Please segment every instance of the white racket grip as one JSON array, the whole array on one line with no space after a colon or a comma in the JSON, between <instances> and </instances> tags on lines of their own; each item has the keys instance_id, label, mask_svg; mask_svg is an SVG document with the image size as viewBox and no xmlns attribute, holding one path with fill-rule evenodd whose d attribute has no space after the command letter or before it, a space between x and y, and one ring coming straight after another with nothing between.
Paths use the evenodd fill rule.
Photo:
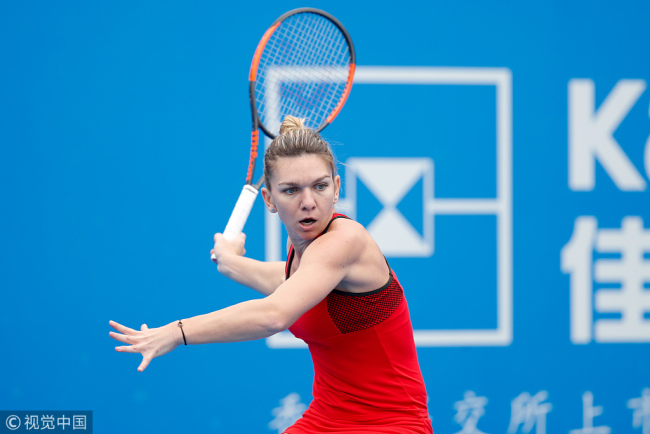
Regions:
<instances>
[{"instance_id":1,"label":"white racket grip","mask_svg":"<svg viewBox=\"0 0 650 434\"><path fill-rule=\"evenodd\" d=\"M246 222L259 191L252 186L248 184L244 186L230 217L228 222L224 231L224 236L227 240L231 240L241 233Z\"/></svg>"},{"instance_id":2,"label":"white racket grip","mask_svg":"<svg viewBox=\"0 0 650 434\"><path fill-rule=\"evenodd\" d=\"M259 191L252 186L247 184L243 188L232 212L223 234L227 240L231 240L241 233L249 215ZM214 254L212 254L212 259L215 260L216 258Z\"/></svg>"}]
</instances>

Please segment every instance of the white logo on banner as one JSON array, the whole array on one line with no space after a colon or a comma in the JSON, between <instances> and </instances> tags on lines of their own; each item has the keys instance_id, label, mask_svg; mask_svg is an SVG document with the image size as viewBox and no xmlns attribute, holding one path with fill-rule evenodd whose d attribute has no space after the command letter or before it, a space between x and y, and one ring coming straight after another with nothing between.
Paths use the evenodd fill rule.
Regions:
<instances>
[{"instance_id":1,"label":"white logo on banner","mask_svg":"<svg viewBox=\"0 0 650 434\"><path fill-rule=\"evenodd\" d=\"M650 284L650 260L643 255L650 254L650 230L645 230L641 217L629 216L624 218L620 229L598 229L596 217L582 216L576 219L573 234L568 244L564 246L561 253L562 271L570 274L571 308L571 339L574 344L588 344L592 339L592 330L596 342L650 342L650 319L645 318L650 312L650 292L644 286ZM620 318L612 318L593 320L594 307L598 313L613 313L620 314ZM594 251L607 254L617 254L616 258L602 258L594 261ZM604 289L593 290L593 281L611 287ZM595 308L591 303L595 298Z\"/></svg>"},{"instance_id":2,"label":"white logo on banner","mask_svg":"<svg viewBox=\"0 0 650 434\"><path fill-rule=\"evenodd\" d=\"M429 158L395 158L389 157L351 158L346 161L346 198L340 202L339 209L354 217L356 213L356 181L362 182L380 202L383 208L366 227L387 257L429 257L434 254L434 215L493 215L497 217L497 257L496 284L497 290L496 329L448 329L440 330L414 329L416 346L506 346L512 341L512 157L512 80L510 70L502 68L366 67L359 66L355 74L355 85L437 85L494 86L496 97L496 190L496 198L434 198L434 161ZM423 229L422 236L399 211L396 206L420 179L422 177L423 195L422 199ZM276 214L265 213L265 237L266 261L282 261L283 243L281 225ZM307 346L288 332L283 332L266 339L270 348L298 348Z\"/></svg>"},{"instance_id":3,"label":"white logo on banner","mask_svg":"<svg viewBox=\"0 0 650 434\"><path fill-rule=\"evenodd\" d=\"M595 185L595 163L597 159L618 188L623 191L642 191L646 189L646 182L624 152L614 137L614 133L646 88L646 83L642 80L620 80L597 110L595 108L595 83L588 79L574 79L569 82L569 187L575 191L592 191ZM647 175L650 176L650 138L647 139L645 151L645 167Z\"/></svg>"},{"instance_id":4,"label":"white logo on banner","mask_svg":"<svg viewBox=\"0 0 650 434\"><path fill-rule=\"evenodd\" d=\"M433 160L426 158L350 158L346 163L346 190L344 206L349 208L351 216L355 218L356 190L355 177L363 182L383 206L378 215L367 225L367 229L381 248L383 253L389 257L430 257L433 252L433 220L426 206L433 198ZM423 177L423 208L424 235L422 238L419 233L397 209L397 205L412 188Z\"/></svg>"}]
</instances>

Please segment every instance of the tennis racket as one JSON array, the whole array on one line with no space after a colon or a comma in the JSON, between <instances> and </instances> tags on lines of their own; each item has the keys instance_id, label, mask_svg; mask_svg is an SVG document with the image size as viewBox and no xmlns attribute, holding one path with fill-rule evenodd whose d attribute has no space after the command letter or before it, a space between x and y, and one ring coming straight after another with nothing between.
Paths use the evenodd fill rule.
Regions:
<instances>
[{"instance_id":1,"label":"tennis racket","mask_svg":"<svg viewBox=\"0 0 650 434\"><path fill-rule=\"evenodd\" d=\"M351 89L355 68L355 54L351 38L340 22L331 15L321 10L310 8L300 8L288 12L279 17L264 34L255 51L249 75L249 95L252 114L252 130L250 155L245 184L224 231L224 238L232 239L242 232L260 188L264 182L263 176L253 184L260 130L269 138L274 139L279 133L282 120L287 114L305 119L305 126L319 132L333 121L343 106Z\"/></svg>"}]
</instances>

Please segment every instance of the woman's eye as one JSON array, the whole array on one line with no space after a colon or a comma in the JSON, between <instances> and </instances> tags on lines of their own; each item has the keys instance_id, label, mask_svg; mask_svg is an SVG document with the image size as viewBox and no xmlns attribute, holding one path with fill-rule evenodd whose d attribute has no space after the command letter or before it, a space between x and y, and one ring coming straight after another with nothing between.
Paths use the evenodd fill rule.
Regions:
<instances>
[{"instance_id":1,"label":"woman's eye","mask_svg":"<svg viewBox=\"0 0 650 434\"><path fill-rule=\"evenodd\" d=\"M294 187L290 188L288 188L284 190L284 193L288 194L292 194L296 192L298 190Z\"/></svg>"},{"instance_id":2,"label":"woman's eye","mask_svg":"<svg viewBox=\"0 0 650 434\"><path fill-rule=\"evenodd\" d=\"M324 190L327 186L327 184L317 184L316 187L317 190Z\"/></svg>"}]
</instances>

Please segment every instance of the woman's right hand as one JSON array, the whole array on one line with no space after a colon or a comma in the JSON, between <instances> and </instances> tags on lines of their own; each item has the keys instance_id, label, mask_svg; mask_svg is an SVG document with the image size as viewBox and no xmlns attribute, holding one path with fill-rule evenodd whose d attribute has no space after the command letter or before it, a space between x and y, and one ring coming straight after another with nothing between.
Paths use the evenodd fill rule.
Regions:
<instances>
[{"instance_id":1,"label":"woman's right hand","mask_svg":"<svg viewBox=\"0 0 650 434\"><path fill-rule=\"evenodd\" d=\"M171 351L179 345L185 343L182 339L182 332L178 326L178 322L174 322L158 328L149 329L146 324L143 324L140 331L132 329L116 322L111 320L108 324L118 332L113 331L109 332L110 337L127 345L115 347L116 351L121 352L139 353L144 357L138 368L139 373L144 371L153 358L163 355Z\"/></svg>"},{"instance_id":2,"label":"woman's right hand","mask_svg":"<svg viewBox=\"0 0 650 434\"><path fill-rule=\"evenodd\" d=\"M225 277L250 288L254 289L264 295L270 295L284 280L284 262L280 261L265 262L242 256L246 253L245 245L246 235L241 233L231 240L225 238L221 233L214 234L214 247L211 251L212 257L212 261L216 263L218 272Z\"/></svg>"},{"instance_id":3,"label":"woman's right hand","mask_svg":"<svg viewBox=\"0 0 650 434\"><path fill-rule=\"evenodd\" d=\"M214 248L210 251L212 260L217 264L229 255L242 256L246 253L245 246L246 235L242 232L233 239L227 240L222 233L216 233L214 236Z\"/></svg>"}]
</instances>

